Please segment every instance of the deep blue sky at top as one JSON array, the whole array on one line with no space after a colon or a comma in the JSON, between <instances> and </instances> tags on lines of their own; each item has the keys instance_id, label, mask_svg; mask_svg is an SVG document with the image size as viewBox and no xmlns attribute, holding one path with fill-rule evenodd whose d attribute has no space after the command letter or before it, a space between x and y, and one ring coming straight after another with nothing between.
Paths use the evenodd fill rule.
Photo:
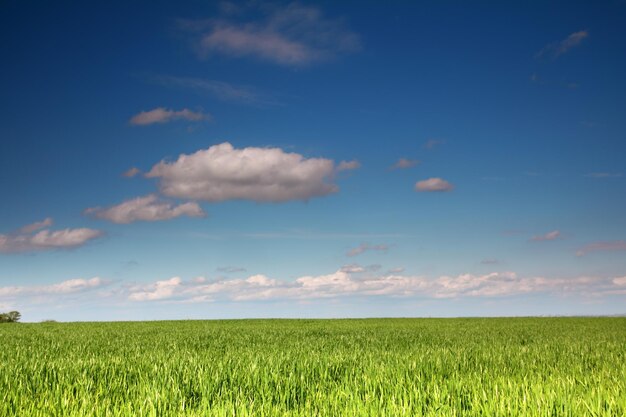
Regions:
<instances>
[{"instance_id":1,"label":"deep blue sky at top","mask_svg":"<svg viewBox=\"0 0 626 417\"><path fill-rule=\"evenodd\" d=\"M198 56L193 35L182 23L216 19L255 23L268 17L258 2L248 3L238 15L225 15L223 3L206 1L60 2L4 1L0 5L0 235L50 216L57 228L96 228L107 234L104 238L73 250L0 254L0 286L47 284L73 278L98 276L123 282L150 282L175 276L215 275L216 269L230 264L245 267L249 275L260 273L282 279L330 273L356 259L346 259L345 252L363 243L386 245L389 250L364 252L358 263L400 267L415 275L477 274L505 270L524 275L557 277L626 275L623 250L599 250L591 256L575 257L576 251L595 242L626 241L626 3L622 1L590 2L329 2L300 3L358 36L359 48L303 65L284 65L251 55L241 57L217 53ZM342 161L359 160L360 169L338 174L339 193L304 202L260 203L250 201L200 202L208 217L118 225L84 216L85 208L112 205L157 191L155 179L124 178L121 173L135 166L144 172L163 159L170 161L226 141L237 147L275 147L302 155ZM208 113L213 120L200 123L183 121L135 127L128 122L136 114L159 107ZM253 103L222 99L200 89L174 85L173 79L215 81L251 91L256 95ZM446 193L415 193L415 182L436 177L454 183L454 190ZM556 57L545 49L582 30L588 34L582 41ZM400 158L421 160L417 166L400 170L388 169ZM559 239L531 242L531 238L559 230ZM257 237L261 234L297 234L299 238ZM335 239L314 237L333 233L348 236ZM598 312L614 311L620 298ZM137 267L120 272L128 261ZM354 314L368 314L364 306Z\"/></svg>"}]
</instances>

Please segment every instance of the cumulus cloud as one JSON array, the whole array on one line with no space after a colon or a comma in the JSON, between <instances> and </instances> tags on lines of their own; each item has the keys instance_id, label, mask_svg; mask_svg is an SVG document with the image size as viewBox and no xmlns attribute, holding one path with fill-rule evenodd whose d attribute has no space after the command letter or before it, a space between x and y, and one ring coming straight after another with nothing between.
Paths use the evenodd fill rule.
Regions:
<instances>
[{"instance_id":1,"label":"cumulus cloud","mask_svg":"<svg viewBox=\"0 0 626 417\"><path fill-rule=\"evenodd\" d=\"M552 43L547 45L535 55L535 58L540 59L538 58L549 57L555 59L562 55L566 53L573 48L577 46L585 39L589 36L589 31L583 30L571 34L566 38L560 41Z\"/></svg>"},{"instance_id":2,"label":"cumulus cloud","mask_svg":"<svg viewBox=\"0 0 626 417\"><path fill-rule=\"evenodd\" d=\"M561 238L561 232L558 230L554 230L542 235L537 235L532 237L531 240L534 241L549 241L556 240L560 238Z\"/></svg>"},{"instance_id":3,"label":"cumulus cloud","mask_svg":"<svg viewBox=\"0 0 626 417\"><path fill-rule=\"evenodd\" d=\"M377 245L371 245L367 243L363 243L358 246L350 250L346 254L346 256L351 257L356 256L365 252L370 251L381 251L385 252L389 249L388 245L381 244Z\"/></svg>"},{"instance_id":4,"label":"cumulus cloud","mask_svg":"<svg viewBox=\"0 0 626 417\"><path fill-rule=\"evenodd\" d=\"M434 278L421 276L403 275L401 268L376 275L376 269L361 267L357 265L347 265L329 274L301 276L294 280L275 279L262 274L251 275L246 278L221 278L213 280L202 277L185 280L178 276L153 282L136 284L123 284L106 292L97 292L99 297L119 297L136 302L189 302L279 300L301 300L349 297L415 297L423 299L483 298L504 297L542 293L563 296L576 296L599 297L626 293L626 277L590 277L584 276L568 278L524 277L509 271L491 273L479 275L473 274L445 275ZM0 287L0 304L28 298L36 298L38 302L47 300L51 302L75 294L80 294L100 290L113 283L97 277L89 279L73 279L46 285Z\"/></svg>"},{"instance_id":5,"label":"cumulus cloud","mask_svg":"<svg viewBox=\"0 0 626 417\"><path fill-rule=\"evenodd\" d=\"M149 178L160 178L159 186L160 192L166 196L215 202L240 199L262 202L282 202L292 200L306 200L338 192L338 186L331 181L336 170L332 160L320 158L306 158L296 153L288 153L279 148L266 148L250 147L236 150L230 143L222 143L188 155L180 155L176 161L170 162L162 161L157 164L145 175Z\"/></svg>"},{"instance_id":6,"label":"cumulus cloud","mask_svg":"<svg viewBox=\"0 0 626 417\"><path fill-rule=\"evenodd\" d=\"M158 281L153 284L136 291L130 293L129 299L136 301L157 300L168 298L172 297L177 289L182 283L182 279L179 277L174 277L167 280Z\"/></svg>"},{"instance_id":7,"label":"cumulus cloud","mask_svg":"<svg viewBox=\"0 0 626 417\"><path fill-rule=\"evenodd\" d=\"M184 281L177 277L149 284L132 286L127 289L127 296L130 300L139 301L169 300L183 302L203 302L219 300L245 301L252 300L270 300L327 298L363 296L442 298L483 297L502 297L536 293L548 293L561 295L584 295L599 296L623 292L626 285L626 277L612 278L586 277L565 278L521 277L512 272L495 272L481 275L465 274L454 276L441 276L432 280L421 276L409 276L390 273L377 276L363 276L364 269L353 266L346 266L333 273L314 276L303 276L291 281L273 279L263 275L253 275L246 279L222 279L211 281L204 279Z\"/></svg>"},{"instance_id":8,"label":"cumulus cloud","mask_svg":"<svg viewBox=\"0 0 626 417\"><path fill-rule=\"evenodd\" d=\"M187 299L190 301L207 301L212 299L216 295L220 295L228 292L233 300L241 300L249 298L249 291L257 292L266 288L276 287L279 283L262 275L254 275L244 279L234 279L211 281L206 280L202 277L198 277L190 281L185 282L179 277L174 277L170 279L157 281L152 284L131 286L127 290L129 299L135 301L149 301L169 299ZM239 289L245 289L237 295Z\"/></svg>"},{"instance_id":9,"label":"cumulus cloud","mask_svg":"<svg viewBox=\"0 0 626 417\"><path fill-rule=\"evenodd\" d=\"M54 224L50 217L45 220L22 227L16 232L8 234L0 234L0 253L12 253L42 251L46 250L75 248L103 235L103 231L86 228L68 229L52 231L47 228Z\"/></svg>"},{"instance_id":10,"label":"cumulus cloud","mask_svg":"<svg viewBox=\"0 0 626 417\"><path fill-rule=\"evenodd\" d=\"M116 205L106 208L95 207L86 209L84 213L98 218L120 224L126 224L138 221L153 221L168 220L174 218L183 216L194 217L203 217L207 215L198 204L194 202L189 202L176 205L173 202L160 200L156 194L149 195L128 200Z\"/></svg>"},{"instance_id":11,"label":"cumulus cloud","mask_svg":"<svg viewBox=\"0 0 626 417\"><path fill-rule=\"evenodd\" d=\"M59 283L49 285L27 286L16 286L0 287L0 297L12 298L18 296L60 295L67 294L78 293L91 290L102 287L109 284L109 282L98 277L96 277L89 279L82 279L82 278L66 280Z\"/></svg>"},{"instance_id":12,"label":"cumulus cloud","mask_svg":"<svg viewBox=\"0 0 626 417\"><path fill-rule=\"evenodd\" d=\"M392 169L407 169L415 166L420 163L420 161L412 159L400 158L397 162L390 167Z\"/></svg>"},{"instance_id":13,"label":"cumulus cloud","mask_svg":"<svg viewBox=\"0 0 626 417\"><path fill-rule=\"evenodd\" d=\"M430 178L425 180L419 181L415 184L415 191L422 192L446 192L451 191L455 188L452 184L447 181L440 178Z\"/></svg>"},{"instance_id":14,"label":"cumulus cloud","mask_svg":"<svg viewBox=\"0 0 626 417\"><path fill-rule=\"evenodd\" d=\"M161 124L177 120L184 120L196 122L211 119L211 115L201 112L194 112L186 108L178 111L176 111L162 107L159 107L149 111L143 111L137 114L130 119L129 124L137 126L143 126L160 123Z\"/></svg>"},{"instance_id":15,"label":"cumulus cloud","mask_svg":"<svg viewBox=\"0 0 626 417\"><path fill-rule=\"evenodd\" d=\"M185 21L180 23L184 28L196 32L198 36L196 46L200 57L206 57L215 54L221 54L234 57L252 57L284 66L300 66L328 59L340 53L353 52L360 50L359 36L344 27L343 21L325 18L319 8L304 6L298 3L292 3L284 7L273 7L266 5L259 10L266 15L264 20L251 22L234 21L230 18L220 18L202 22Z\"/></svg>"},{"instance_id":16,"label":"cumulus cloud","mask_svg":"<svg viewBox=\"0 0 626 417\"><path fill-rule=\"evenodd\" d=\"M626 241L621 240L617 241L608 241L594 242L587 245L577 250L576 256L581 257L587 255L588 253L602 251L626 251Z\"/></svg>"}]
</instances>

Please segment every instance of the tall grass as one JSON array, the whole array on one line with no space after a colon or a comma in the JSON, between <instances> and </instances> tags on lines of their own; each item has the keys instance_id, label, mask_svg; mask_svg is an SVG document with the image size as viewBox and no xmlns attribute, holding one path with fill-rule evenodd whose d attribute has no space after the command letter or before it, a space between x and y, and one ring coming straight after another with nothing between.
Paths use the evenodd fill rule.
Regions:
<instances>
[{"instance_id":1,"label":"tall grass","mask_svg":"<svg viewBox=\"0 0 626 417\"><path fill-rule=\"evenodd\" d=\"M0 416L12 416L368 416L626 416L626 318L521 318L517 319L383 319L361 320L276 320L13 324L0 326Z\"/></svg>"}]
</instances>

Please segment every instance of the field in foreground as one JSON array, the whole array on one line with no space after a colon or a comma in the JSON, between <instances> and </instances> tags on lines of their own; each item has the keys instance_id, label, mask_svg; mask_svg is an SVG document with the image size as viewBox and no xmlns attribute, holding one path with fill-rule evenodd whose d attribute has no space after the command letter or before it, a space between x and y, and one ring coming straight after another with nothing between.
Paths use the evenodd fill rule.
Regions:
<instances>
[{"instance_id":1,"label":"field in foreground","mask_svg":"<svg viewBox=\"0 0 626 417\"><path fill-rule=\"evenodd\" d=\"M499 319L416 319L304 320L183 321L169 322L10 324L0 325L0 416L358 416L626 416L626 318L505 318Z\"/></svg>"}]
</instances>

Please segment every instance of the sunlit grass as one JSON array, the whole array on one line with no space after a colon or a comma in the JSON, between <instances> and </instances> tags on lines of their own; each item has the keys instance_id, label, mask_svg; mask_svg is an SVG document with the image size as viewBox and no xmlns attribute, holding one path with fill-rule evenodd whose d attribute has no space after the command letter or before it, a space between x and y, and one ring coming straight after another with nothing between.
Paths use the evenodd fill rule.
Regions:
<instances>
[{"instance_id":1,"label":"sunlit grass","mask_svg":"<svg viewBox=\"0 0 626 417\"><path fill-rule=\"evenodd\" d=\"M522 318L518 319L416 319L188 321L173 322L0 324L0 416L7 416L325 416L516 416L626 416L626 318Z\"/></svg>"}]
</instances>

